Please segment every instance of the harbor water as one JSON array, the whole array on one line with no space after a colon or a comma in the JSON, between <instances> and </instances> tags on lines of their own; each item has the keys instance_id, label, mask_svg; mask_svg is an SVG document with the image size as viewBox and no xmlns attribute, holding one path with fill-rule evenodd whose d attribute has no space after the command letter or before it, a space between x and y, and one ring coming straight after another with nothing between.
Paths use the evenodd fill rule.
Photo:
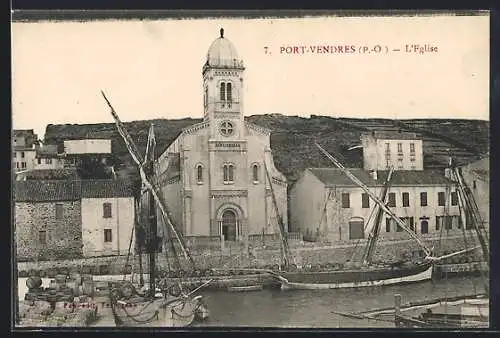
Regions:
<instances>
[{"instance_id":1,"label":"harbor water","mask_svg":"<svg viewBox=\"0 0 500 338\"><path fill-rule=\"evenodd\" d=\"M403 303L452 297L464 296L484 292L484 288L480 277L455 277L451 278L401 285L348 289L316 290L292 290L266 289L259 291L242 292L208 291L201 292L210 311L209 319L194 326L227 327L267 327L296 328L357 328L380 327L394 327L393 322L348 318L332 312L352 313L394 306L394 294L401 294ZM22 300L26 291L26 278L19 278L19 295ZM48 285L50 279L44 279L44 285Z\"/></svg>"}]
</instances>

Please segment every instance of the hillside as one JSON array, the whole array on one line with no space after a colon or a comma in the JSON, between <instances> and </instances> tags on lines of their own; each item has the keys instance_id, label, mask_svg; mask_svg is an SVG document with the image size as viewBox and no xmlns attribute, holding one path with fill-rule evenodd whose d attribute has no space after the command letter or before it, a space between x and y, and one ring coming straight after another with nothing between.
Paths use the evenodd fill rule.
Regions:
<instances>
[{"instance_id":1,"label":"hillside","mask_svg":"<svg viewBox=\"0 0 500 338\"><path fill-rule=\"evenodd\" d=\"M478 120L455 120L433 119L404 120L335 118L313 115L309 118L276 114L247 116L246 121L272 129L271 146L277 168L285 174L289 180L294 181L302 170L308 167L328 167L332 165L314 146L315 141L322 145L348 167L362 167L362 149L347 150L352 146L358 145L361 133L374 130L413 131L424 138L424 167L429 168L441 168L445 166L449 149L460 164L476 159L479 154L489 151L489 122ZM47 125L44 142L62 146L62 140L84 138L112 138L112 148L115 155L115 163L120 174L129 175L135 171L132 161L113 123L104 124L83 124ZM163 152L185 127L201 121L201 119L186 118L174 120L161 119L123 123L135 141L140 151L144 152L150 123L154 123L158 154Z\"/></svg>"}]
</instances>

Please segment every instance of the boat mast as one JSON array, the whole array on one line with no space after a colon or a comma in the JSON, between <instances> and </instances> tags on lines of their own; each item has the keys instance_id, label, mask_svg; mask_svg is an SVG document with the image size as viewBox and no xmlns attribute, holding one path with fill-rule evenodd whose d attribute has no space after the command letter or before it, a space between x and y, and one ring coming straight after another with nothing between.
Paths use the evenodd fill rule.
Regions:
<instances>
[{"instance_id":1,"label":"boat mast","mask_svg":"<svg viewBox=\"0 0 500 338\"><path fill-rule=\"evenodd\" d=\"M368 265L371 261L372 257L375 251L376 243L379 234L380 226L382 220L383 212L382 208L379 207L377 211L376 217L374 221L374 226L372 230L369 235L368 242L367 246L362 259L363 264ZM391 179L393 171L393 167L391 167L385 182L383 190L381 196L381 201L385 203L390 184Z\"/></svg>"},{"instance_id":2,"label":"boat mast","mask_svg":"<svg viewBox=\"0 0 500 338\"><path fill-rule=\"evenodd\" d=\"M291 257L288 243L282 216L279 211L277 202L273 187L272 181L271 177L267 168L266 162L264 157L264 167L266 174L266 176L269 182L273 204L275 211L279 227L279 231L282 245L283 253L282 257L284 268L288 268L290 262L289 258Z\"/></svg>"},{"instance_id":3,"label":"boat mast","mask_svg":"<svg viewBox=\"0 0 500 338\"><path fill-rule=\"evenodd\" d=\"M481 246L484 260L489 267L490 262L488 242L488 237L486 231L483 226L483 222L475 199L469 187L465 184L460 169L451 165L450 166L451 172L457 183L459 201L462 206L465 213L465 220L464 225L465 227L469 218L471 221ZM486 294L489 294L489 284L482 274L484 287ZM454 162L450 160L450 165ZM466 216L470 214L470 218Z\"/></svg>"},{"instance_id":4,"label":"boat mast","mask_svg":"<svg viewBox=\"0 0 500 338\"><path fill-rule=\"evenodd\" d=\"M483 226L483 222L476 202L469 188L465 183L459 169L455 167L452 169L456 180L459 194L461 201L465 208L466 216L468 212L471 217L472 224L477 236L481 246L484 260L489 266L489 249L488 245L487 234ZM467 223L467 216L466 220Z\"/></svg>"},{"instance_id":5,"label":"boat mast","mask_svg":"<svg viewBox=\"0 0 500 338\"><path fill-rule=\"evenodd\" d=\"M156 291L156 262L157 240L157 227L156 206L154 198L152 195L152 189L148 189L147 192L146 199L148 207L147 206L148 225L149 223L148 231L149 272L149 287L150 297L154 298ZM150 179L154 176L154 169L155 143L153 124L151 124L148 136L144 165L147 177Z\"/></svg>"},{"instance_id":6,"label":"boat mast","mask_svg":"<svg viewBox=\"0 0 500 338\"><path fill-rule=\"evenodd\" d=\"M177 241L178 241L182 250L184 257L192 262L192 258L186 250L184 245L170 219L166 207L158 195L157 190L146 174L144 167L144 161L131 138L130 134L127 132L111 104L102 90L101 93L110 109L119 133L122 137L129 152L132 158L139 168L139 172L142 182L146 188L150 190L151 194L160 210L164 221L162 224L165 228L163 233L168 233L169 230L173 232ZM167 230L165 222L169 226Z\"/></svg>"},{"instance_id":7,"label":"boat mast","mask_svg":"<svg viewBox=\"0 0 500 338\"><path fill-rule=\"evenodd\" d=\"M348 170L336 159L318 144L316 142L315 144L325 156L331 160L339 169L355 183L365 191L379 206L382 210L386 213L404 230L417 242L425 253L427 257L431 257L431 252L421 240L417 237L415 233L408 228L405 223L390 210L372 191L355 176Z\"/></svg>"}]
</instances>

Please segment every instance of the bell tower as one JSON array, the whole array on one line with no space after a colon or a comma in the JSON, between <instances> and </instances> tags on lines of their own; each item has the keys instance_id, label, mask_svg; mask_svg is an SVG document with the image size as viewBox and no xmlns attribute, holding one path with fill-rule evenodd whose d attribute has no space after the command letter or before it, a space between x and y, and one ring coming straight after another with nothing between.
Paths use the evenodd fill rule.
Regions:
<instances>
[{"instance_id":1,"label":"bell tower","mask_svg":"<svg viewBox=\"0 0 500 338\"><path fill-rule=\"evenodd\" d=\"M207 59L202 70L203 79L204 115L204 121L210 121L211 135L211 139L229 140L232 139L240 139L244 137L243 90L243 84L244 68L243 61L239 59L237 52L233 44L224 35L224 29L220 28L220 35L211 45L207 54Z\"/></svg>"}]
</instances>

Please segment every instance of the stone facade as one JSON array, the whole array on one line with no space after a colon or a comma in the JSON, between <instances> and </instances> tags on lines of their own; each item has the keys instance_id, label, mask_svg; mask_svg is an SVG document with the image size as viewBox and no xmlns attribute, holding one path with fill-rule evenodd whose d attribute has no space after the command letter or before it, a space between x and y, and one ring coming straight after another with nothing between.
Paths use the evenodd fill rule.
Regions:
<instances>
[{"instance_id":1,"label":"stone facade","mask_svg":"<svg viewBox=\"0 0 500 338\"><path fill-rule=\"evenodd\" d=\"M28 260L42 260L61 259L81 256L82 248L81 217L81 201L59 201L57 202L19 202L15 204L15 237L17 241L17 258L19 261ZM56 208L60 209L56 212Z\"/></svg>"},{"instance_id":2,"label":"stone facade","mask_svg":"<svg viewBox=\"0 0 500 338\"><path fill-rule=\"evenodd\" d=\"M210 47L205 65L202 72L204 93L204 122L185 128L160 157L157 171L163 197L169 207L174 224L187 236L221 236L223 241L246 242L250 234L275 233L277 229L277 218L271 195L271 187L264 168L266 165L270 175L280 214L287 225L287 179L275 168L270 147L270 130L244 122L243 95L244 71L243 62L238 59L235 48L230 41L221 36Z\"/></svg>"},{"instance_id":3,"label":"stone facade","mask_svg":"<svg viewBox=\"0 0 500 338\"><path fill-rule=\"evenodd\" d=\"M220 245L201 247L191 253L197 269L222 268L245 268L249 267L260 268L267 268L281 263L281 254L277 238L273 241L269 235L264 244L259 240L255 240L249 249L242 246L221 249ZM306 243L298 241L290 241L293 263L304 266L315 266L328 263L333 264L361 263L360 258L362 251L362 246L355 243L349 243L334 245L324 245L316 243ZM42 270L46 273L51 270L53 275L62 269L81 271L85 273L106 274L122 274L126 266L127 259L126 255L110 257L98 257L48 262L18 262L18 270L26 273ZM374 261L395 262L406 257L415 257L419 255L419 247L414 241L406 239L404 240L383 240L378 243L374 256ZM474 246L478 244L476 240L469 240L466 244L461 236L450 236L446 238L435 237L423 239L427 246L435 248L435 253L439 255ZM442 263L481 261L482 257L480 251L476 250L466 255L459 256L443 261ZM169 266L175 266L173 261L167 263L166 254L158 254L158 270L167 270ZM135 272L139 272L138 258L135 257L129 261L129 265L133 266ZM143 271L148 272L148 262L147 255L143 255ZM189 266L186 261L181 261L186 270ZM205 238L206 244L212 241ZM204 237L196 236L196 240Z\"/></svg>"},{"instance_id":4,"label":"stone facade","mask_svg":"<svg viewBox=\"0 0 500 338\"><path fill-rule=\"evenodd\" d=\"M114 255L127 253L133 228L135 224L135 212L133 192L133 188L129 182L124 180L37 180L15 181L14 188L14 218L18 260L49 260L82 257L83 252L87 255ZM108 236L106 241L104 233L109 230Z\"/></svg>"}]
</instances>

